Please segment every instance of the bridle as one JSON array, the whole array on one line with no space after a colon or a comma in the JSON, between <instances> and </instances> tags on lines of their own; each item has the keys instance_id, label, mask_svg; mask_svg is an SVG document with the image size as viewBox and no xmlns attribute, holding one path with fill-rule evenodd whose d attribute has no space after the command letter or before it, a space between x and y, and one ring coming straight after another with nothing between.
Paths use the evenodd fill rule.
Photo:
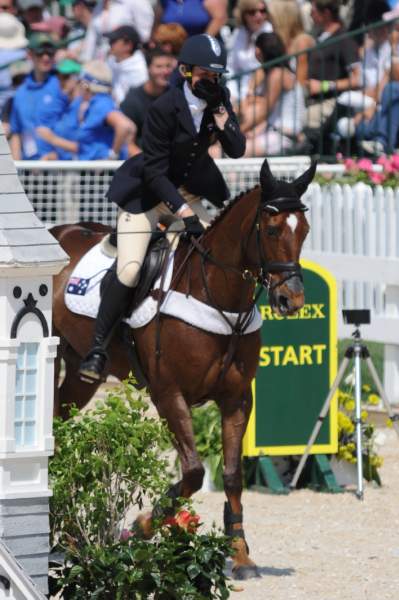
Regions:
<instances>
[{"instance_id":1,"label":"bridle","mask_svg":"<svg viewBox=\"0 0 399 600\"><path fill-rule=\"evenodd\" d=\"M265 253L261 238L262 233L261 228L263 210L272 213L304 211L308 209L298 198L280 197L266 203L261 201L256 211L255 217L246 240L246 250L254 232L259 260L253 269L240 269L222 262L212 256L211 250L203 246L202 241L205 234L198 239L192 238L186 255L174 276L170 285L171 290L186 270L188 274L188 288L185 294L190 295L190 288L191 258L195 250L200 256L200 263L202 279L207 298L207 303L214 308L232 329L230 340L223 366L218 377L218 384L222 381L231 363L238 338L243 335L251 323L255 313L255 308L263 290L266 289L271 302L271 293L280 286L293 277L298 277L303 280L301 267L298 262L290 261L268 261ZM224 309L217 304L209 288L205 266L207 262L214 264L224 271L233 272L241 276L243 280L254 286L258 283L259 287L253 297L250 306L239 311L234 326L225 315ZM160 341L159 326L161 295L158 299L156 347L156 356L160 357ZM277 273L287 274L273 285L271 275ZM162 282L160 288L164 289Z\"/></svg>"},{"instance_id":2,"label":"bridle","mask_svg":"<svg viewBox=\"0 0 399 600\"><path fill-rule=\"evenodd\" d=\"M279 197L267 203L261 201L256 213L255 219L248 237L247 242L251 236L254 227L256 231L256 241L257 251L259 258L257 282L262 284L267 289L269 294L292 278L297 277L303 282L302 270L299 262L293 261L270 261L266 258L262 241L262 233L261 228L262 218L262 212L267 212L274 215L284 212L304 212L308 209L300 200L300 198L283 197ZM270 276L277 273L287 274L284 277L273 283Z\"/></svg>"},{"instance_id":3,"label":"bridle","mask_svg":"<svg viewBox=\"0 0 399 600\"><path fill-rule=\"evenodd\" d=\"M307 207L301 202L299 197L279 197L267 203L261 201L258 207L243 249L245 255L250 240L255 231L256 248L259 260L251 269L246 268L242 270L222 262L213 257L210 250L202 246L202 238L191 240L189 252L186 257L187 261L191 256L194 249L200 254L202 278L209 305L213 306L226 321L223 308L217 305L208 286L205 263L208 262L218 266L221 270L238 274L246 281L254 285L258 284L259 288L253 298L249 308L239 313L244 319L238 318L237 324L233 330L233 334L242 335L250 322L257 302L263 290L267 291L270 301L272 292L292 278L297 277L303 282L302 270L299 262L289 261L269 261L265 255L261 237L262 235L261 226L263 210L273 214L284 212L306 211ZM273 283L271 276L276 273L286 274L283 278ZM179 269L172 283L176 281L181 273ZM182 270L186 264L186 259L180 266ZM189 288L186 294L190 294Z\"/></svg>"}]
</instances>

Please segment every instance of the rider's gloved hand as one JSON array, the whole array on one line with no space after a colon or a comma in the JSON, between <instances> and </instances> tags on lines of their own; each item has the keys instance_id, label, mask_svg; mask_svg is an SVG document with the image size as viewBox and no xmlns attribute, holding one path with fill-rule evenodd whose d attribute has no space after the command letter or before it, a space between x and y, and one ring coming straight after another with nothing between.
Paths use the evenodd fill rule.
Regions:
<instances>
[{"instance_id":1,"label":"rider's gloved hand","mask_svg":"<svg viewBox=\"0 0 399 600\"><path fill-rule=\"evenodd\" d=\"M183 218L183 220L185 227L185 234L187 239L190 239L192 237L198 237L202 235L205 230L199 219L197 215L187 217Z\"/></svg>"},{"instance_id":2,"label":"rider's gloved hand","mask_svg":"<svg viewBox=\"0 0 399 600\"><path fill-rule=\"evenodd\" d=\"M209 108L213 111L217 111L219 107L224 105L225 101L226 94L225 90L221 84L215 81L211 81L207 79L201 79L193 86L193 91L196 96L206 101Z\"/></svg>"}]
</instances>

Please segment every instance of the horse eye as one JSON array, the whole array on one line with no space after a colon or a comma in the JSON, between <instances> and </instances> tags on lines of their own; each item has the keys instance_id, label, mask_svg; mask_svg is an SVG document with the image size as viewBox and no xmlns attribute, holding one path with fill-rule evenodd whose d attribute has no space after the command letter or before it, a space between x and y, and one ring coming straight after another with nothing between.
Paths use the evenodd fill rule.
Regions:
<instances>
[{"instance_id":1,"label":"horse eye","mask_svg":"<svg viewBox=\"0 0 399 600\"><path fill-rule=\"evenodd\" d=\"M280 229L277 227L272 226L268 226L266 229L266 234L270 237L278 237L280 233Z\"/></svg>"}]
</instances>

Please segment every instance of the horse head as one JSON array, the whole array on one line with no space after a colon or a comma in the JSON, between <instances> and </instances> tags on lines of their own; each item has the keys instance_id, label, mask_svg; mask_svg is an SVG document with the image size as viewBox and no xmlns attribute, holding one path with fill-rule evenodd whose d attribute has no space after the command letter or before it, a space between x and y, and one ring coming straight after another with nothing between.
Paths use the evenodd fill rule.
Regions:
<instances>
[{"instance_id":1,"label":"horse head","mask_svg":"<svg viewBox=\"0 0 399 600\"><path fill-rule=\"evenodd\" d=\"M276 179L271 172L266 158L260 171L261 199L259 210L258 233L258 246L263 270L269 291L269 299L272 307L279 315L292 315L304 305L304 289L299 258L303 243L309 230L309 226L305 216L306 206L301 202L301 198L314 176L316 169L316 162L312 162L308 170L292 182Z\"/></svg>"}]
</instances>

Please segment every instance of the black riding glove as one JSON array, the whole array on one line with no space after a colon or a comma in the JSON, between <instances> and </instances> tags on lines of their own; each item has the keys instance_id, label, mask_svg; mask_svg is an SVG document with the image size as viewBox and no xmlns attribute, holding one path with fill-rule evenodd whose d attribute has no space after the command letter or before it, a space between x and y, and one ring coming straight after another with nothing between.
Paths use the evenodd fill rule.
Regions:
<instances>
[{"instance_id":1,"label":"black riding glove","mask_svg":"<svg viewBox=\"0 0 399 600\"><path fill-rule=\"evenodd\" d=\"M207 79L201 79L193 86L193 91L194 95L206 101L208 106L211 111L217 111L219 107L225 103L225 89L218 82L214 82Z\"/></svg>"},{"instance_id":2,"label":"black riding glove","mask_svg":"<svg viewBox=\"0 0 399 600\"><path fill-rule=\"evenodd\" d=\"M198 237L202 235L205 230L199 219L197 215L193 215L182 219L185 226L185 232L186 239L190 239L192 237Z\"/></svg>"}]
</instances>

